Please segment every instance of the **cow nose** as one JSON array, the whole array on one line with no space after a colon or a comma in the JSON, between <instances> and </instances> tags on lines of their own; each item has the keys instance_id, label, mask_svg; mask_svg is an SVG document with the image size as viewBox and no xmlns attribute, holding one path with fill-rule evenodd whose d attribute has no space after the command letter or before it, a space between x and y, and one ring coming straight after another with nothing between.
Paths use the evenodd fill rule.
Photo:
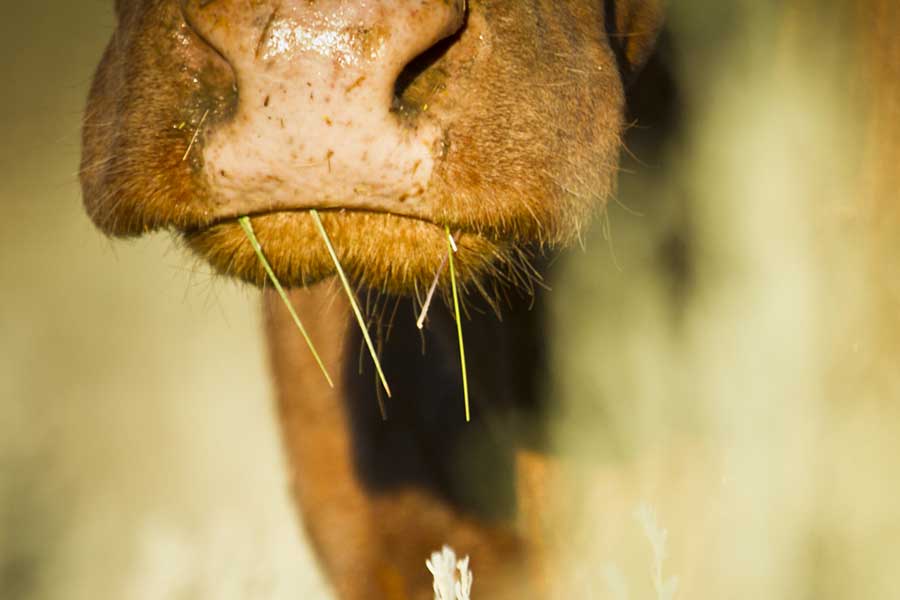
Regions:
<instances>
[{"instance_id":1,"label":"cow nose","mask_svg":"<svg viewBox=\"0 0 900 600\"><path fill-rule=\"evenodd\" d=\"M391 110L397 78L407 64L442 39L461 29L465 18L466 0L199 0L183 0L182 9L189 25L227 60L234 70L238 91L238 105L233 120L212 132L204 147L205 170L222 215L229 216L285 208L342 207L397 212L416 212L414 201L426 188L439 137L436 125L427 122L405 123Z\"/></svg>"},{"instance_id":2,"label":"cow nose","mask_svg":"<svg viewBox=\"0 0 900 600\"><path fill-rule=\"evenodd\" d=\"M183 0L184 14L193 28L228 59L238 72L252 70L261 65L270 70L274 64L301 60L319 68L334 61L347 69L365 70L372 79L391 80L409 62L438 41L456 32L462 24L465 8L465 0L276 0L247 2L243 0Z\"/></svg>"}]
</instances>

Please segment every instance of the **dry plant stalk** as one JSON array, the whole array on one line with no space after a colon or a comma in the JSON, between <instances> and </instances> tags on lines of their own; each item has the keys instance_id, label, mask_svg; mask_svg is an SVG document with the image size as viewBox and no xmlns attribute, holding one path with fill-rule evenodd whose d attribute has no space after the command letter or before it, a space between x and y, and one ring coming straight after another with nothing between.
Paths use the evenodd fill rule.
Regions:
<instances>
[{"instance_id":1,"label":"dry plant stalk","mask_svg":"<svg viewBox=\"0 0 900 600\"><path fill-rule=\"evenodd\" d=\"M448 257L446 255L442 260L427 294L426 298L421 310L420 315L416 323L418 329L422 330L435 293L441 276L446 266Z\"/></svg>"},{"instance_id":2,"label":"dry plant stalk","mask_svg":"<svg viewBox=\"0 0 900 600\"><path fill-rule=\"evenodd\" d=\"M264 254L254 231L249 217L246 216L239 218L239 222L265 270L269 278L289 312L296 325L299 329L330 387L334 387L333 382L321 358L297 314L289 300L285 291L281 285Z\"/></svg>"}]
</instances>

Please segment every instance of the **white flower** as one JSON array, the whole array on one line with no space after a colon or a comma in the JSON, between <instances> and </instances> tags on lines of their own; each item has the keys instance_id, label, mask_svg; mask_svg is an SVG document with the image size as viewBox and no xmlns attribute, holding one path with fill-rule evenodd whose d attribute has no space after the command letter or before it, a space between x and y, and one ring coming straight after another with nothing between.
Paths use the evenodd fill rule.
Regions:
<instances>
[{"instance_id":1,"label":"white flower","mask_svg":"<svg viewBox=\"0 0 900 600\"><path fill-rule=\"evenodd\" d=\"M459 581L455 584L456 596L456 600L470 600L470 596L473 580L473 576L468 567L469 557L467 556L463 559L457 562L457 567L459 574Z\"/></svg>"},{"instance_id":2,"label":"white flower","mask_svg":"<svg viewBox=\"0 0 900 600\"><path fill-rule=\"evenodd\" d=\"M470 600L470 596L473 579L472 574L468 567L469 556L457 561L455 553L450 547L445 545L441 552L434 552L429 560L426 560L426 566L431 573L434 581L433 586L436 600Z\"/></svg>"}]
</instances>

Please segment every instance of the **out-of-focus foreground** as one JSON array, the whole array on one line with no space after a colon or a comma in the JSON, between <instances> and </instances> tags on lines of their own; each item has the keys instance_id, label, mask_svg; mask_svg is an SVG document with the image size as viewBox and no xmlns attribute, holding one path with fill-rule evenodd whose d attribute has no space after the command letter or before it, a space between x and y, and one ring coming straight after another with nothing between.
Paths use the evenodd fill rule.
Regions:
<instances>
[{"instance_id":1,"label":"out-of-focus foreground","mask_svg":"<svg viewBox=\"0 0 900 600\"><path fill-rule=\"evenodd\" d=\"M0 357L0 598L79 600L302 598L324 596L291 505L272 411L257 292L209 276L207 269L174 249L166 235L130 242L108 241L95 230L83 212L77 182L81 114L90 78L112 28L112 1L87 2L5 2L3 9L2 63L4 143L0 148L0 199L4 216L0 224Z\"/></svg>"},{"instance_id":2,"label":"out-of-focus foreground","mask_svg":"<svg viewBox=\"0 0 900 600\"><path fill-rule=\"evenodd\" d=\"M678 577L674 598L856 599L900 597L900 332L896 150L900 145L898 9L891 0L868 0L835 12L820 3L694 2L673 5L666 60L682 102L662 150L636 141L631 149L643 163L623 173L620 195L581 251L566 253L553 284L553 379L550 390L561 407L557 441L567 460L553 481L550 521L563 582L572 598L655 598L652 548L635 513L645 503L668 532L660 582ZM9 3L4 20L13 26L3 37L4 141L0 154L1 249L0 265L0 598L11 599L309 598L325 596L290 507L271 409L255 293L213 278L163 238L112 244L95 232L81 210L76 181L79 116L91 71L109 34L111 2Z\"/></svg>"},{"instance_id":3,"label":"out-of-focus foreground","mask_svg":"<svg viewBox=\"0 0 900 600\"><path fill-rule=\"evenodd\" d=\"M654 591L655 553L635 512L644 503L656 511L658 526L668 531L660 584L677 577L677 598L840 599L900 597L900 381L900 222L897 217L900 158L900 6L894 1L769 3L751 1L723 3L685 2L673 7L671 68L683 101L670 145L658 155L639 145L633 151L648 164L622 176L621 205L609 208L608 241L597 231L585 256L571 258L553 293L556 324L554 375L558 396L566 402L560 442L580 457L575 486L559 506L572 519L563 530L573 598L670 598L668 590Z\"/></svg>"}]
</instances>

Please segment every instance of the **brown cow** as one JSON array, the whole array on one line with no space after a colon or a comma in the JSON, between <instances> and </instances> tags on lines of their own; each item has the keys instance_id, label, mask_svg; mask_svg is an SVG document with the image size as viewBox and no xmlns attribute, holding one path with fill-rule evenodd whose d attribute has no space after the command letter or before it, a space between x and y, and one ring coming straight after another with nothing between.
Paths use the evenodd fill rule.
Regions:
<instances>
[{"instance_id":1,"label":"brown cow","mask_svg":"<svg viewBox=\"0 0 900 600\"><path fill-rule=\"evenodd\" d=\"M542 405L535 381L541 366L540 310L528 311L538 270L528 260L537 251L574 241L613 190L624 120L624 84L647 58L661 24L662 8L655 0L318 0L116 0L118 24L95 77L85 121L81 178L86 209L99 228L112 235L133 236L164 227L179 232L186 244L222 272L263 286L266 276L236 219L248 214L276 274L286 284L330 371L341 376L330 389L279 301L271 294L265 303L271 356L277 383L286 450L292 463L297 502L316 549L342 599L427 598L432 590L422 560L444 542L473 557L480 598L544 597L531 511L540 505L545 485L539 458ZM446 227L460 246L456 260L462 284L484 297L467 301L472 319L466 321L474 422L464 423L453 313L436 306L422 338L408 316L446 257ZM316 208L353 283L366 291L392 396L379 416L379 394L369 362L358 360L360 341L347 305L326 281L335 271L308 210ZM503 323L485 309L503 310Z\"/></svg>"}]
</instances>

